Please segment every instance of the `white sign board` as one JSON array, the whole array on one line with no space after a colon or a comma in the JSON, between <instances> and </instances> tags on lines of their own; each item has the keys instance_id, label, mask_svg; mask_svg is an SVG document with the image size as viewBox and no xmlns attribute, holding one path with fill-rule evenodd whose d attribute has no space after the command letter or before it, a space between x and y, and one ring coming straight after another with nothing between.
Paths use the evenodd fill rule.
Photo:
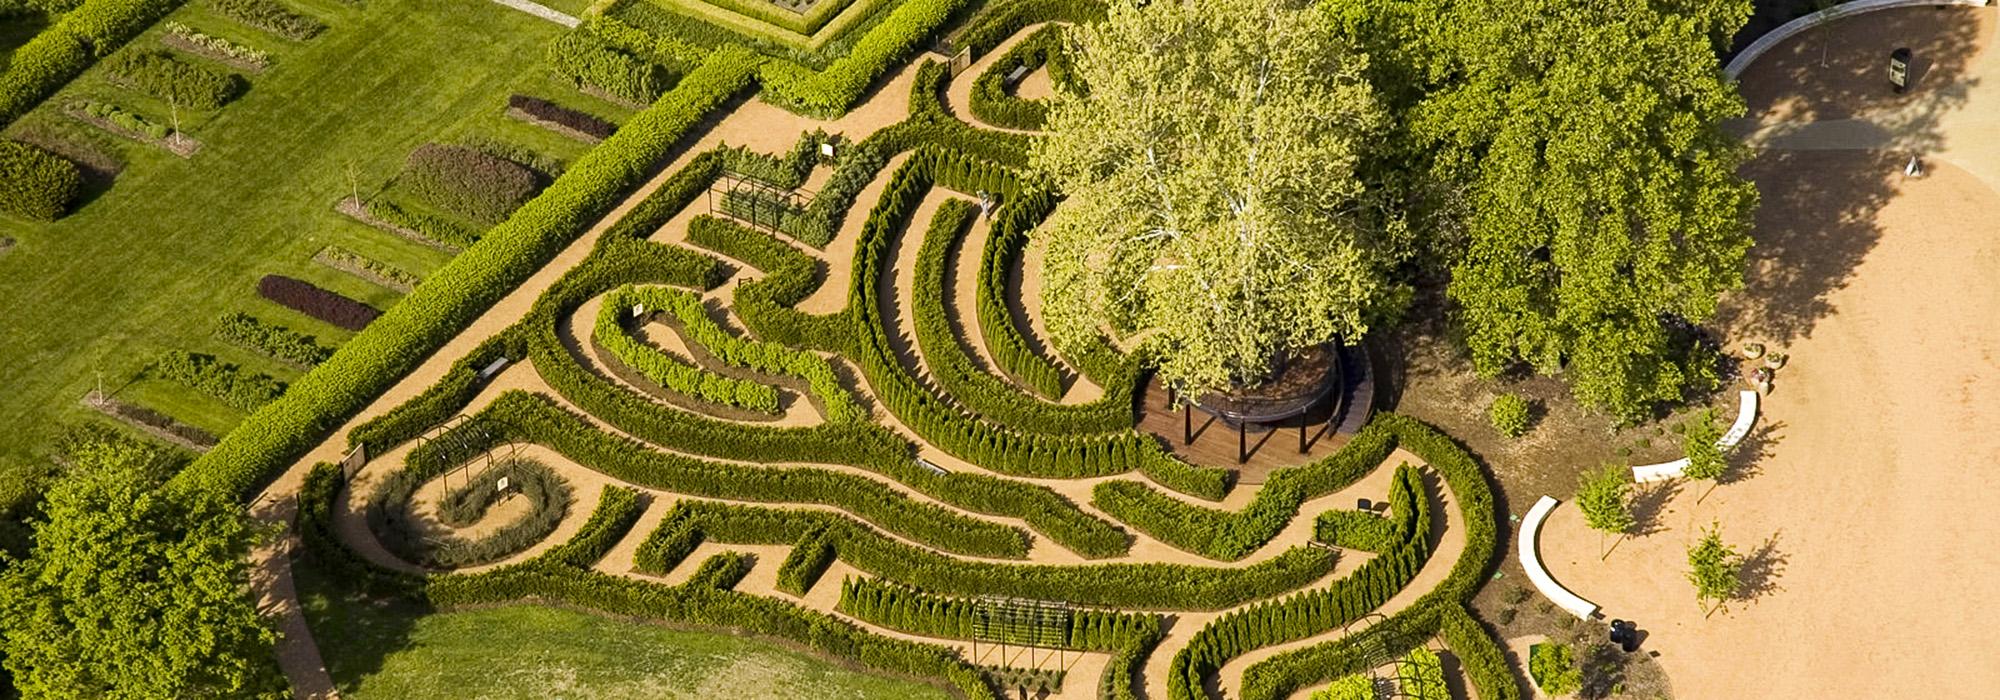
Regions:
<instances>
[{"instance_id":1,"label":"white sign board","mask_svg":"<svg viewBox=\"0 0 2000 700\"><path fill-rule=\"evenodd\" d=\"M497 481L496 488L497 491L503 491L507 490L510 484L510 477L503 476Z\"/></svg>"}]
</instances>

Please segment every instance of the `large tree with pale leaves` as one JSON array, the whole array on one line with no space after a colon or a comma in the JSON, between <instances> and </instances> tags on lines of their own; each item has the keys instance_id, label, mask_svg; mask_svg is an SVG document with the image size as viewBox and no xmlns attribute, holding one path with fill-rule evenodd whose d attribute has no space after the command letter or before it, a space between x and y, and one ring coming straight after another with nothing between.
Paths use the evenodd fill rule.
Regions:
<instances>
[{"instance_id":1,"label":"large tree with pale leaves","mask_svg":"<svg viewBox=\"0 0 2000 700\"><path fill-rule=\"evenodd\" d=\"M1275 357L1340 338L1355 338L1408 297L1388 274L1408 244L1398 219L1381 212L1357 171L1385 120L1363 75L1367 64L1314 5L1293 0L1114 0L1107 19L1072 31L1075 74L1089 93L1058 95L1050 111L1049 136L1035 145L1033 164L1052 177L1068 200L1040 235L1047 239L1045 311L1053 333L1074 337L1110 328L1136 333L1152 347L1160 378L1189 395L1265 379Z\"/></svg>"}]
</instances>

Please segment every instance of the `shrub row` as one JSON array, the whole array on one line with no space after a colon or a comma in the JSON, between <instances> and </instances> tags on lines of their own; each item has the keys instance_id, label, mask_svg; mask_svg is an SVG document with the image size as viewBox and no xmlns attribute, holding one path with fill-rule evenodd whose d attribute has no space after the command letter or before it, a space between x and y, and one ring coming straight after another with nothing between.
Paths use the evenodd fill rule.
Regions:
<instances>
[{"instance_id":1,"label":"shrub row","mask_svg":"<svg viewBox=\"0 0 2000 700\"><path fill-rule=\"evenodd\" d=\"M410 154L396 184L429 202L446 210L484 224L497 224L534 196L539 187L539 178L534 171L518 163L472 148L431 143L420 146Z\"/></svg>"},{"instance_id":2,"label":"shrub row","mask_svg":"<svg viewBox=\"0 0 2000 700\"><path fill-rule=\"evenodd\" d=\"M1025 395L1011 384L985 371L961 343L946 310L952 290L946 283L946 267L956 256L978 210L973 204L951 198L942 204L923 237L917 257L911 311L924 363L943 390L974 413L1022 432L1061 435L1082 435L1130 431L1133 425L1130 406L1099 401L1075 406L1046 403Z\"/></svg>"},{"instance_id":3,"label":"shrub row","mask_svg":"<svg viewBox=\"0 0 2000 700\"><path fill-rule=\"evenodd\" d=\"M794 202L791 193L747 184L743 184L724 192L720 202L722 211L732 217L768 227L783 229L786 221L804 215L804 207Z\"/></svg>"},{"instance_id":4,"label":"shrub row","mask_svg":"<svg viewBox=\"0 0 2000 700\"><path fill-rule=\"evenodd\" d=\"M1397 442L1390 430L1371 425L1336 453L1309 464L1281 469L1270 476L1249 505L1241 511L1224 511L1192 504L1162 493L1139 482L1122 480L1101 482L1093 490L1092 505L1111 516L1172 546L1219 560L1239 560L1267 542L1295 518L1303 501L1330 494L1358 480L1385 460Z\"/></svg>"},{"instance_id":5,"label":"shrub row","mask_svg":"<svg viewBox=\"0 0 2000 700\"><path fill-rule=\"evenodd\" d=\"M789 376L805 381L828 422L860 422L869 419L869 414L841 383L830 362L821 356L776 343L744 339L725 329L710 316L700 296L688 291L661 287L628 287L620 288L624 298L670 314L691 344L702 347L724 363L769 374ZM698 219L696 223L716 221L711 219Z\"/></svg>"},{"instance_id":6,"label":"shrub row","mask_svg":"<svg viewBox=\"0 0 2000 700\"><path fill-rule=\"evenodd\" d=\"M762 271L764 277L739 283L734 294L734 309L748 327L765 340L789 346L844 352L851 344L851 327L844 314L816 316L796 311L793 307L814 293L824 282L823 276L812 257L767 234L749 229L730 221L703 216L692 220L688 230L689 242L744 262Z\"/></svg>"},{"instance_id":7,"label":"shrub row","mask_svg":"<svg viewBox=\"0 0 2000 700\"><path fill-rule=\"evenodd\" d=\"M552 185L471 248L456 257L392 309L373 330L355 337L330 361L297 382L285 396L258 414L174 479L174 486L243 495L322 439L326 433L421 362L469 322L538 269L645 177L711 109L748 87L758 59L746 52L725 50L715 54L662 101L634 116L620 132L583 156Z\"/></svg>"},{"instance_id":8,"label":"shrub row","mask_svg":"<svg viewBox=\"0 0 2000 700\"><path fill-rule=\"evenodd\" d=\"M217 336L231 343L301 368L310 368L323 362L333 355L334 350L321 344L312 336L270 323L241 312L227 312L219 320Z\"/></svg>"},{"instance_id":9,"label":"shrub row","mask_svg":"<svg viewBox=\"0 0 2000 700\"><path fill-rule=\"evenodd\" d=\"M564 34L549 46L546 59L556 73L572 81L578 88L593 87L615 98L638 104L650 104L672 86L672 75L660 66L605 42L589 31L581 27Z\"/></svg>"},{"instance_id":10,"label":"shrub row","mask_svg":"<svg viewBox=\"0 0 2000 700\"><path fill-rule=\"evenodd\" d=\"M0 73L0 126L4 126L29 110L100 59L113 53L128 40L180 6L181 0L90 0L61 15L60 19L13 52L4 73Z\"/></svg>"},{"instance_id":11,"label":"shrub row","mask_svg":"<svg viewBox=\"0 0 2000 700\"><path fill-rule=\"evenodd\" d=\"M372 495L367 506L367 521L373 534L385 548L408 562L435 568L460 568L496 562L525 550L549 536L569 514L574 499L570 487L548 467L529 460L515 458L478 473L464 485L446 493L438 505L438 521L457 528L475 523L502 496L497 484L502 477L529 503L529 513L474 540L447 534L438 536L427 533L411 511L412 499L417 489L458 465L412 459L412 467L392 473Z\"/></svg>"},{"instance_id":12,"label":"shrub row","mask_svg":"<svg viewBox=\"0 0 2000 700\"><path fill-rule=\"evenodd\" d=\"M298 12L275 0L208 0L208 5L224 16L250 26L255 27L294 41L304 41L315 37L326 29L326 25L316 18Z\"/></svg>"},{"instance_id":13,"label":"shrub row","mask_svg":"<svg viewBox=\"0 0 2000 700\"><path fill-rule=\"evenodd\" d=\"M773 386L722 375L694 364L690 360L642 342L632 336L626 329L627 316L640 300L628 285L606 295L598 313L592 336L593 340L618 360L652 381L671 391L706 402L772 415L780 413L779 394Z\"/></svg>"},{"instance_id":14,"label":"shrub row","mask_svg":"<svg viewBox=\"0 0 2000 700\"><path fill-rule=\"evenodd\" d=\"M1443 605L1438 607L1440 634L1449 650L1459 662L1463 674L1470 682L1480 700L1519 700L1521 693L1504 652L1491 633L1461 605Z\"/></svg>"},{"instance_id":15,"label":"shrub row","mask_svg":"<svg viewBox=\"0 0 2000 700\"><path fill-rule=\"evenodd\" d=\"M754 556L746 553L736 552L723 552L712 556L705 560L684 585L692 587L702 587L720 589L731 589L749 573L755 562Z\"/></svg>"},{"instance_id":16,"label":"shrub row","mask_svg":"<svg viewBox=\"0 0 2000 700\"><path fill-rule=\"evenodd\" d=\"M404 206L384 197L376 197L365 204L366 212L374 218L387 224L414 232L422 237L443 245L462 250L474 244L480 236L480 232L450 218L436 215Z\"/></svg>"},{"instance_id":17,"label":"shrub row","mask_svg":"<svg viewBox=\"0 0 2000 700\"><path fill-rule=\"evenodd\" d=\"M381 312L360 302L302 280L279 275L266 275L260 279L258 288L261 296L272 301L343 329L360 331L380 316Z\"/></svg>"},{"instance_id":18,"label":"shrub row","mask_svg":"<svg viewBox=\"0 0 2000 700\"><path fill-rule=\"evenodd\" d=\"M863 621L912 634L951 639L973 639L980 629L976 612L984 603L980 598L936 595L917 588L877 578L845 578L836 609ZM1129 644L1133 637L1160 632L1161 615L1082 608L1072 608L1062 628L1039 627L1026 632L1016 629L989 629L980 641L1004 641L1010 644L1092 651L1114 651Z\"/></svg>"},{"instance_id":19,"label":"shrub row","mask_svg":"<svg viewBox=\"0 0 2000 700\"><path fill-rule=\"evenodd\" d=\"M907 0L890 13L882 23L860 38L846 55L817 72L788 60L776 59L766 62L760 70L760 81L764 87L763 98L773 104L806 116L832 118L844 113L860 101L872 84L892 66L920 50L926 40L965 4L968 0Z\"/></svg>"},{"instance_id":20,"label":"shrub row","mask_svg":"<svg viewBox=\"0 0 2000 700\"><path fill-rule=\"evenodd\" d=\"M1453 700L1446 682L1441 658L1434 652L1422 646L1411 650L1397 665L1397 682L1404 697L1414 700Z\"/></svg>"},{"instance_id":21,"label":"shrub row","mask_svg":"<svg viewBox=\"0 0 2000 700\"><path fill-rule=\"evenodd\" d=\"M167 138L172 132L169 126L151 121L143 116L112 104L87 100L70 103L69 108L75 112L104 122L137 136L159 140Z\"/></svg>"},{"instance_id":22,"label":"shrub row","mask_svg":"<svg viewBox=\"0 0 2000 700\"><path fill-rule=\"evenodd\" d=\"M1019 68L1045 68L1050 71L1052 80L1059 85L1068 85L1067 64L1063 57L1063 28L1059 25L1049 25L1019 42L1001 57L984 73L977 77L972 87L969 105L971 113L977 118L995 126L1034 131L1042 130L1046 124L1048 104L1041 100L1021 98L1010 92L1005 78Z\"/></svg>"},{"instance_id":23,"label":"shrub row","mask_svg":"<svg viewBox=\"0 0 2000 700\"><path fill-rule=\"evenodd\" d=\"M516 566L526 568L538 567L549 568L589 569L604 557L634 526L646 507L645 497L638 490L624 487L611 486L603 489L598 503L590 517L570 539Z\"/></svg>"},{"instance_id":24,"label":"shrub row","mask_svg":"<svg viewBox=\"0 0 2000 700\"><path fill-rule=\"evenodd\" d=\"M1343 548L1378 553L1387 552L1400 538L1394 521L1368 512L1347 510L1329 510L1321 513L1315 518L1314 536L1316 540Z\"/></svg>"},{"instance_id":25,"label":"shrub row","mask_svg":"<svg viewBox=\"0 0 2000 700\"><path fill-rule=\"evenodd\" d=\"M1391 549L1359 566L1354 572L1324 589L1296 594L1274 602L1266 602L1224 614L1194 634L1187 646L1174 657L1167 681L1170 700L1194 700L1207 697L1202 689L1207 677L1217 672L1228 660L1253 649L1303 639L1346 625L1387 602L1413 579L1429 558L1428 532L1407 532ZM1411 501L1414 521L1429 523L1428 500L1421 495L1422 481L1415 469L1405 464L1397 469L1396 488L1419 490Z\"/></svg>"},{"instance_id":26,"label":"shrub row","mask_svg":"<svg viewBox=\"0 0 2000 700\"><path fill-rule=\"evenodd\" d=\"M993 223L983 251L977 280L975 313L989 352L999 367L1023 385L1048 398L1059 398L1065 389L1062 373L1052 361L1033 349L1009 309L1009 300L1019 298L1007 287L1013 271L1021 264L1022 251L1026 244L1028 231L1046 217L1054 204L1045 194L1038 192L1032 196L1004 202ZM1124 427L1131 427L1131 399L1129 385L1122 391L1115 385L1105 387L1106 393L1100 403L1123 406Z\"/></svg>"},{"instance_id":27,"label":"shrub row","mask_svg":"<svg viewBox=\"0 0 2000 700\"><path fill-rule=\"evenodd\" d=\"M233 62L260 69L268 66L272 58L268 52L234 42L228 39L204 33L180 22L169 21L162 24L167 36L210 56L229 62Z\"/></svg>"},{"instance_id":28,"label":"shrub row","mask_svg":"<svg viewBox=\"0 0 2000 700\"><path fill-rule=\"evenodd\" d=\"M281 395L285 389L284 383L266 374L245 370L236 365L220 361L212 355L193 353L183 350L170 350L150 365L148 371L151 375L178 383L206 394L244 412L252 412Z\"/></svg>"},{"instance_id":29,"label":"shrub row","mask_svg":"<svg viewBox=\"0 0 2000 700\"><path fill-rule=\"evenodd\" d=\"M782 564L777 574L776 589L803 597L833 563L836 553L825 530L813 530L808 532L795 544Z\"/></svg>"},{"instance_id":30,"label":"shrub row","mask_svg":"<svg viewBox=\"0 0 2000 700\"><path fill-rule=\"evenodd\" d=\"M370 454L380 454L395 446L414 438L456 416L474 397L481 384L477 374L497 359L516 361L525 356L525 344L519 339L525 335L517 326L490 338L458 360L440 377L417 396L352 429L348 435L348 447L365 446Z\"/></svg>"},{"instance_id":31,"label":"shrub row","mask_svg":"<svg viewBox=\"0 0 2000 700\"><path fill-rule=\"evenodd\" d=\"M1010 2L989 4L979 15L968 21L955 40L957 48L970 48L976 60L1009 38L1032 24L1048 22L1064 22L1072 24L1085 24L1105 19L1108 4L1091 0L1015 0Z\"/></svg>"},{"instance_id":32,"label":"shrub row","mask_svg":"<svg viewBox=\"0 0 2000 700\"><path fill-rule=\"evenodd\" d=\"M593 469L634 484L694 496L748 501L818 503L839 508L906 537L946 551L975 556L1011 558L1025 557L1028 547L1027 534L1016 528L971 518L941 506L918 502L872 479L828 470L803 467L773 468L717 463L649 449L634 440L605 433L535 395L511 392L497 399L485 412L507 426L515 438L547 446Z\"/></svg>"},{"instance_id":33,"label":"shrub row","mask_svg":"<svg viewBox=\"0 0 2000 700\"><path fill-rule=\"evenodd\" d=\"M1079 565L1005 564L952 558L889 538L845 516L823 511L781 509L700 501L684 501L677 504L711 541L743 544L793 544L815 529L824 529L840 560L866 572L947 595L996 595L1067 601L1079 605L1159 610L1220 610L1295 590L1333 571L1336 557L1328 551L1307 547L1297 547L1267 561L1244 567L1210 568L1168 563L1114 563Z\"/></svg>"},{"instance_id":34,"label":"shrub row","mask_svg":"<svg viewBox=\"0 0 2000 700\"><path fill-rule=\"evenodd\" d=\"M594 142L607 138L616 131L616 125L590 114L568 108L547 100L516 94L509 97L507 109L510 115L515 115Z\"/></svg>"},{"instance_id":35,"label":"shrub row","mask_svg":"<svg viewBox=\"0 0 2000 700\"><path fill-rule=\"evenodd\" d=\"M0 140L0 212L35 220L52 221L63 215L82 188L82 174L74 163L36 147L9 140Z\"/></svg>"},{"instance_id":36,"label":"shrub row","mask_svg":"<svg viewBox=\"0 0 2000 700\"><path fill-rule=\"evenodd\" d=\"M418 275L399 267L336 245L329 245L314 255L314 260L328 266L355 274L385 287L405 293L412 291L422 280Z\"/></svg>"},{"instance_id":37,"label":"shrub row","mask_svg":"<svg viewBox=\"0 0 2000 700\"><path fill-rule=\"evenodd\" d=\"M800 138L784 155L776 157L756 152L742 146L725 147L720 152L728 172L754 179L782 189L794 189L804 184L813 166L821 161L820 148L823 144L835 145L837 154L848 144L842 137L829 134L822 129L816 129Z\"/></svg>"},{"instance_id":38,"label":"shrub row","mask_svg":"<svg viewBox=\"0 0 2000 700\"><path fill-rule=\"evenodd\" d=\"M134 50L124 54L110 64L106 69L114 82L174 104L200 110L218 109L240 95L246 85L239 76L182 60L170 52L162 50Z\"/></svg>"}]
</instances>

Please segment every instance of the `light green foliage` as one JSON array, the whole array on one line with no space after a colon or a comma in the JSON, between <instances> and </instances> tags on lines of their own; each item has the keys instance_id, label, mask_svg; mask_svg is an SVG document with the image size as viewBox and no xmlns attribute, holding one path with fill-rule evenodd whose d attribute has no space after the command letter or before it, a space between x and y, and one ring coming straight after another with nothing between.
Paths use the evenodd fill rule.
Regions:
<instances>
[{"instance_id":1,"label":"light green foliage","mask_svg":"<svg viewBox=\"0 0 2000 700\"><path fill-rule=\"evenodd\" d=\"M1414 147L1429 155L1438 184L1457 192L1440 211L1440 226L1463 231L1463 249L1451 254L1449 296L1456 302L1477 369L1492 376L1521 361L1546 374L1565 373L1579 399L1629 421L1714 381L1711 356L1675 330L1676 320L1702 322L1714 314L1719 293L1740 287L1756 190L1737 173L1749 153L1719 125L1745 111L1740 97L1717 68L1716 49L1749 15L1749 1L1725 0L1693 6L1558 2L1554 0L1476 0L1442 4L1409 41L1429 47L1433 88L1408 117Z\"/></svg>"},{"instance_id":2,"label":"light green foliage","mask_svg":"<svg viewBox=\"0 0 2000 700\"><path fill-rule=\"evenodd\" d=\"M1743 559L1735 548L1722 542L1719 522L1704 528L1702 538L1689 548L1687 577L1695 587L1698 604L1703 606L1705 614L1711 614L1722 607L1740 591Z\"/></svg>"},{"instance_id":3,"label":"light green foliage","mask_svg":"<svg viewBox=\"0 0 2000 700\"><path fill-rule=\"evenodd\" d=\"M1543 693L1552 696L1562 696L1578 692L1581 688L1581 670L1576 661L1572 650L1568 645L1557 642L1545 642L1531 647L1529 670L1531 677Z\"/></svg>"},{"instance_id":4,"label":"light green foliage","mask_svg":"<svg viewBox=\"0 0 2000 700\"><path fill-rule=\"evenodd\" d=\"M247 551L261 535L226 494L174 492L158 488L162 474L146 466L157 462L148 451L108 445L79 453L75 471L50 490L44 507L45 519L36 525L32 554L0 574L0 615L9 621L0 641L16 686L25 697L84 698L278 697L283 684L271 663L273 635L249 598Z\"/></svg>"},{"instance_id":5,"label":"light green foliage","mask_svg":"<svg viewBox=\"0 0 2000 700\"><path fill-rule=\"evenodd\" d=\"M1412 700L1451 700L1451 694L1445 680L1442 662L1438 654L1426 647L1416 647L1398 663L1398 680L1403 697Z\"/></svg>"},{"instance_id":6,"label":"light green foliage","mask_svg":"<svg viewBox=\"0 0 2000 700\"><path fill-rule=\"evenodd\" d=\"M1722 449L1718 444L1721 434L1713 409L1703 411L1693 416L1682 426L1684 451L1689 463L1682 473L1686 478L1701 480L1717 479L1727 472L1728 464Z\"/></svg>"},{"instance_id":7,"label":"light green foliage","mask_svg":"<svg viewBox=\"0 0 2000 700\"><path fill-rule=\"evenodd\" d=\"M1075 71L1090 95L1059 94L1047 120L1052 137L1037 143L1032 162L1055 179L1068 198L1044 233L1049 245L1044 274L1052 333L1087 340L1105 318L1121 329L1150 331L1162 380L1183 387L1187 395L1266 377L1273 355L1367 332L1373 318L1399 296L1385 274L1390 258L1365 215L1355 212L1368 194L1354 172L1368 141L1376 137L1384 119L1362 75L1364 62L1315 10L1279 0L1183 0L1140 5L1122 0L1113 4L1107 22L1077 27Z\"/></svg>"},{"instance_id":8,"label":"light green foliage","mask_svg":"<svg viewBox=\"0 0 2000 700\"><path fill-rule=\"evenodd\" d=\"M1531 420L1531 404L1521 396L1509 393L1496 397L1488 407L1488 417L1491 424L1497 431L1509 437L1519 437L1528 431Z\"/></svg>"},{"instance_id":9,"label":"light green foliage","mask_svg":"<svg viewBox=\"0 0 2000 700\"><path fill-rule=\"evenodd\" d=\"M1608 464L1596 470L1585 474L1580 482L1575 498L1588 526L1603 533L1614 534L1626 534L1635 524L1630 503L1632 485L1631 472L1624 465Z\"/></svg>"},{"instance_id":10,"label":"light green foliage","mask_svg":"<svg viewBox=\"0 0 2000 700\"><path fill-rule=\"evenodd\" d=\"M1340 678L1327 687L1316 691L1310 696L1310 700L1375 700L1377 696L1373 681L1365 676L1353 675Z\"/></svg>"}]
</instances>

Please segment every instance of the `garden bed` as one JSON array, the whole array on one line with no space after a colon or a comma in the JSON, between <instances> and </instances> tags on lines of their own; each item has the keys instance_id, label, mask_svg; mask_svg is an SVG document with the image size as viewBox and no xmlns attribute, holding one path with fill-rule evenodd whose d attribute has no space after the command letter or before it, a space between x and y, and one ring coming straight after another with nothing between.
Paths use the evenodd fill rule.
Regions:
<instances>
[{"instance_id":1,"label":"garden bed","mask_svg":"<svg viewBox=\"0 0 2000 700\"><path fill-rule=\"evenodd\" d=\"M190 158L201 149L202 143L182 132L169 130L167 137L160 138L124 127L107 119L89 114L77 105L73 104L64 108L63 113L75 120L98 128L115 135L164 150L184 159Z\"/></svg>"},{"instance_id":2,"label":"garden bed","mask_svg":"<svg viewBox=\"0 0 2000 700\"><path fill-rule=\"evenodd\" d=\"M434 239L415 230L399 226L376 217L367 211L364 204L357 197L349 196L338 201L334 207L335 211L375 228L394 234L414 242L448 253L461 253L461 248L445 242Z\"/></svg>"},{"instance_id":3,"label":"garden bed","mask_svg":"<svg viewBox=\"0 0 2000 700\"><path fill-rule=\"evenodd\" d=\"M117 400L94 391L85 396L81 401L83 405L146 433L180 446L199 452L205 452L216 445L218 441L216 437L203 430L186 424L151 409Z\"/></svg>"}]
</instances>

